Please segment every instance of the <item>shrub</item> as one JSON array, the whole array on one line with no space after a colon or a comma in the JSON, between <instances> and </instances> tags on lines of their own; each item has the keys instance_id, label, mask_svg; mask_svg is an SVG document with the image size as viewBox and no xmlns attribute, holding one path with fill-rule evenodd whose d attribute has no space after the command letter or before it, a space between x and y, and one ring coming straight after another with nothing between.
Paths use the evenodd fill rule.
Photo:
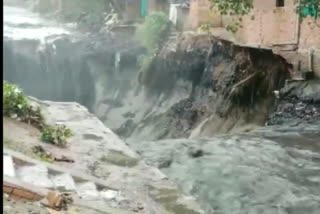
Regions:
<instances>
[{"instance_id":1,"label":"shrub","mask_svg":"<svg viewBox=\"0 0 320 214\"><path fill-rule=\"evenodd\" d=\"M210 32L210 24L206 24L208 23L204 24L201 24L199 28L199 30L202 34L203 33L209 34Z\"/></svg>"},{"instance_id":2,"label":"shrub","mask_svg":"<svg viewBox=\"0 0 320 214\"><path fill-rule=\"evenodd\" d=\"M71 137L72 133L70 129L63 125L50 126L45 124L39 107L35 111L29 103L21 88L14 84L9 83L5 81L3 83L3 116L12 117L10 118L16 119L23 122L27 122L35 126L41 130L41 137L42 141L62 147L66 145L67 141L67 138Z\"/></svg>"},{"instance_id":3,"label":"shrub","mask_svg":"<svg viewBox=\"0 0 320 214\"><path fill-rule=\"evenodd\" d=\"M4 81L3 84L3 115L21 121L29 123L38 127L42 127L41 126L43 122L43 118L40 112L40 109L38 108L34 110L23 93L22 89L15 85Z\"/></svg>"},{"instance_id":4,"label":"shrub","mask_svg":"<svg viewBox=\"0 0 320 214\"><path fill-rule=\"evenodd\" d=\"M39 153L41 152L37 153L36 154L36 155L41 161L50 163L54 163L54 159L50 156L44 153Z\"/></svg>"},{"instance_id":5,"label":"shrub","mask_svg":"<svg viewBox=\"0 0 320 214\"><path fill-rule=\"evenodd\" d=\"M136 37L140 44L147 49L147 54L139 57L138 62L141 71L144 72L148 69L156 54L159 49L164 42L168 39L170 32L171 22L165 14L161 12L152 13L146 17L144 23L138 26L136 33Z\"/></svg>"},{"instance_id":6,"label":"shrub","mask_svg":"<svg viewBox=\"0 0 320 214\"><path fill-rule=\"evenodd\" d=\"M221 15L244 15L249 13L253 7L253 3L252 0L210 0L213 6L217 8Z\"/></svg>"},{"instance_id":7,"label":"shrub","mask_svg":"<svg viewBox=\"0 0 320 214\"><path fill-rule=\"evenodd\" d=\"M141 44L143 46L147 49L149 54L154 53L160 46L168 37L170 33L171 22L165 14L161 12L156 12L154 13L149 14L151 15L146 16L144 23L137 28L136 35L137 39Z\"/></svg>"},{"instance_id":8,"label":"shrub","mask_svg":"<svg viewBox=\"0 0 320 214\"><path fill-rule=\"evenodd\" d=\"M238 31L238 26L236 25L231 24L226 26L226 30L234 34Z\"/></svg>"},{"instance_id":9,"label":"shrub","mask_svg":"<svg viewBox=\"0 0 320 214\"><path fill-rule=\"evenodd\" d=\"M55 159L51 154L44 149L43 150L42 146L34 146L32 149L33 153L42 161L46 162L53 163Z\"/></svg>"},{"instance_id":10,"label":"shrub","mask_svg":"<svg viewBox=\"0 0 320 214\"><path fill-rule=\"evenodd\" d=\"M319 18L320 8L320 0L301 0L299 5L297 7L297 13L300 13L302 19L307 17L310 16L315 18L315 19Z\"/></svg>"},{"instance_id":11,"label":"shrub","mask_svg":"<svg viewBox=\"0 0 320 214\"><path fill-rule=\"evenodd\" d=\"M67 143L67 139L73 135L70 129L69 129L64 125L56 125L54 126L45 126L41 131L41 139L42 141L47 143L56 145L60 147L65 147Z\"/></svg>"}]
</instances>

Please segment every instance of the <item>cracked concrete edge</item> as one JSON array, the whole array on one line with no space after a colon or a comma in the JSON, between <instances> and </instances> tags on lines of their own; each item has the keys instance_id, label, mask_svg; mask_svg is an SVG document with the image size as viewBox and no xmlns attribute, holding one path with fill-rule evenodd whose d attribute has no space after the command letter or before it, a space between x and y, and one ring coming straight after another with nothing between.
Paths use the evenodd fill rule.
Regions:
<instances>
[{"instance_id":1,"label":"cracked concrete edge","mask_svg":"<svg viewBox=\"0 0 320 214\"><path fill-rule=\"evenodd\" d=\"M16 198L19 198L34 201L38 201L42 199L48 195L49 190L46 189L41 187L38 187L28 183L26 183L18 179L13 177L3 176L3 192L7 194Z\"/></svg>"},{"instance_id":2,"label":"cracked concrete edge","mask_svg":"<svg viewBox=\"0 0 320 214\"><path fill-rule=\"evenodd\" d=\"M20 153L7 149L3 149L3 154L6 154L12 157L14 161L16 160L24 162L35 165L44 165L49 171L53 171L55 173L59 173L63 174L64 173L68 174L74 178L75 180L90 181L95 183L98 188L104 188L106 189L118 191L118 189L112 187L107 183L103 180L97 178L80 172L68 169L65 169L61 167L51 164L39 161L26 156Z\"/></svg>"},{"instance_id":3,"label":"cracked concrete edge","mask_svg":"<svg viewBox=\"0 0 320 214\"><path fill-rule=\"evenodd\" d=\"M11 197L15 199L21 199L31 201L39 201L46 197L51 190L50 190L30 184L13 177L4 176L3 179L3 192L7 194ZM122 214L132 214L133 212L116 208L114 208L110 207L105 204L102 206L97 206L97 204L91 203L89 202L91 201L85 201L79 198L74 195L73 200L74 200L71 206L75 206L84 208L95 211L96 213L107 214L111 214L115 213Z\"/></svg>"}]
</instances>

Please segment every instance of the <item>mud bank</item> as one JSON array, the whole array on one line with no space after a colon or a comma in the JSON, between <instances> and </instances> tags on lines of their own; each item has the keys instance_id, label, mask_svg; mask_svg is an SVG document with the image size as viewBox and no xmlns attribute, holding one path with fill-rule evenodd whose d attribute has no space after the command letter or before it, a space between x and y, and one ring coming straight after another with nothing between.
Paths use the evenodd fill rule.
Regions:
<instances>
[{"instance_id":1,"label":"mud bank","mask_svg":"<svg viewBox=\"0 0 320 214\"><path fill-rule=\"evenodd\" d=\"M155 57L148 70L140 75L140 82L149 94L156 94L170 99L180 92L183 96L178 100L163 113L156 116L152 115L139 122L132 135L136 135L137 129L140 134L146 128L155 127L152 132L155 139L204 136L212 136L218 133L227 133L249 124L264 125L272 108L274 100L273 91L282 88L286 79L289 78L289 65L280 57L270 51L236 46L231 43L215 39L214 37L203 35L184 34L172 39L164 46L159 55Z\"/></svg>"},{"instance_id":2,"label":"mud bank","mask_svg":"<svg viewBox=\"0 0 320 214\"><path fill-rule=\"evenodd\" d=\"M75 101L85 106L109 127L121 136L126 138L155 139L206 136L233 131L246 125L264 125L266 121L274 103L273 91L281 89L285 81L289 77L288 66L282 58L273 54L269 51L235 46L230 43L218 40L210 36L187 34L183 34L171 39L154 59L147 71L141 73L137 64L138 56L143 54L143 49L132 40L125 43L120 39L102 36L91 36L57 35L45 38L44 43L36 39L13 39L5 36L4 45L4 78L20 85L26 93L41 99L57 101Z\"/></svg>"}]
</instances>

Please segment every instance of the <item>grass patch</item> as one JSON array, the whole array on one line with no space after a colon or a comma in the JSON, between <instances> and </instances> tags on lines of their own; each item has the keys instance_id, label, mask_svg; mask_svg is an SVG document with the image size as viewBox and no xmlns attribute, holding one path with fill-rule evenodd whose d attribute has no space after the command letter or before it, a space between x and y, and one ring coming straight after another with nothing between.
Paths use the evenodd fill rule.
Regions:
<instances>
[{"instance_id":1,"label":"grass patch","mask_svg":"<svg viewBox=\"0 0 320 214\"><path fill-rule=\"evenodd\" d=\"M44 162L51 163L55 162L54 161L54 159L51 154L47 152L40 146L36 146L32 148L33 154L34 155L39 159Z\"/></svg>"},{"instance_id":2,"label":"grass patch","mask_svg":"<svg viewBox=\"0 0 320 214\"><path fill-rule=\"evenodd\" d=\"M21 142L16 142L10 139L4 137L3 140L3 148L9 149L14 151L22 153L25 155L29 156L29 157L38 159L44 162L51 163L55 162L54 161L54 158L45 152L40 150L34 150L33 148L33 152L29 151Z\"/></svg>"}]
</instances>

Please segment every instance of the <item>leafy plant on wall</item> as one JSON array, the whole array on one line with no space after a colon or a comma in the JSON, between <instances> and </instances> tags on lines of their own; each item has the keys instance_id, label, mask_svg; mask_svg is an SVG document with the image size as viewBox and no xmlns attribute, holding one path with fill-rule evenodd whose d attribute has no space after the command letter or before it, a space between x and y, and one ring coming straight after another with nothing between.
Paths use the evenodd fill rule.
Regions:
<instances>
[{"instance_id":1,"label":"leafy plant on wall","mask_svg":"<svg viewBox=\"0 0 320 214\"><path fill-rule=\"evenodd\" d=\"M300 13L301 17L304 18L310 16L315 18L315 19L319 18L320 4L320 0L300 0L300 4L297 7L297 12Z\"/></svg>"},{"instance_id":2,"label":"leafy plant on wall","mask_svg":"<svg viewBox=\"0 0 320 214\"><path fill-rule=\"evenodd\" d=\"M211 3L213 8L217 9L217 10L220 14L221 15L229 15L233 17L236 16L241 16L246 15L250 13L251 9L253 9L253 0L210 0ZM294 0L297 5L297 13L299 13L300 14L302 19L309 16L313 17L316 19L320 18L319 17L320 5L320 0ZM238 21L237 23L229 25L227 25L226 29L232 33L236 33L238 29L242 27L240 23Z\"/></svg>"},{"instance_id":3,"label":"leafy plant on wall","mask_svg":"<svg viewBox=\"0 0 320 214\"><path fill-rule=\"evenodd\" d=\"M221 15L245 15L249 13L253 7L253 0L210 0L210 3L211 1L213 7L215 7L219 11ZM303 18L309 16L311 16L315 18L319 18L320 4L320 0L294 0L297 5L297 13L301 13L300 14Z\"/></svg>"},{"instance_id":4,"label":"leafy plant on wall","mask_svg":"<svg viewBox=\"0 0 320 214\"><path fill-rule=\"evenodd\" d=\"M237 32L239 28L242 28L241 21L242 20L241 16L245 15L250 13L250 12L253 7L253 0L210 0L211 4L212 4L212 8L215 8L220 14L221 15L225 16L226 15L231 16L233 20L238 19L233 24L229 24L226 26L226 30L234 34Z\"/></svg>"},{"instance_id":5,"label":"leafy plant on wall","mask_svg":"<svg viewBox=\"0 0 320 214\"><path fill-rule=\"evenodd\" d=\"M210 3L211 1L213 7L215 7L219 11L221 15L245 15L249 13L253 7L253 0L210 0Z\"/></svg>"}]
</instances>

